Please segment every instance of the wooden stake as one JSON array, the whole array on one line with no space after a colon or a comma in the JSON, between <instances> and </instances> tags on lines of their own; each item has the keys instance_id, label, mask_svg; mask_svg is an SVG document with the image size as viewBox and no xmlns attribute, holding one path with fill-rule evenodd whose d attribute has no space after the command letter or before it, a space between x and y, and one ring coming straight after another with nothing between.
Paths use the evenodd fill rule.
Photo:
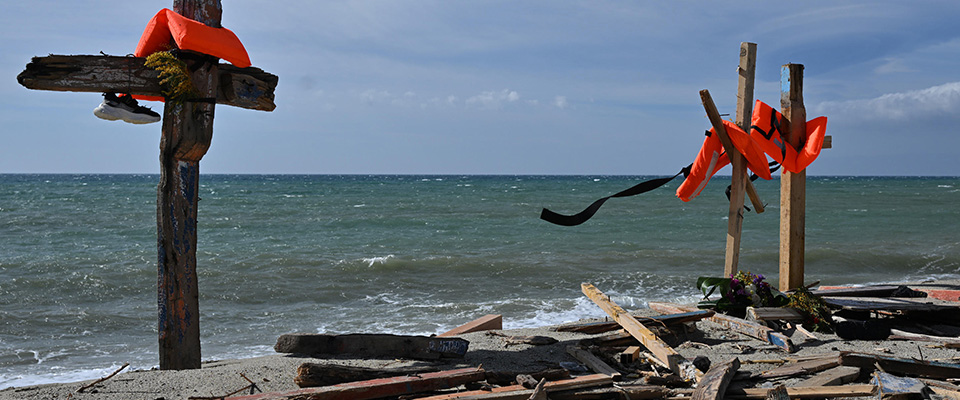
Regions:
<instances>
[{"instance_id":1,"label":"wooden stake","mask_svg":"<svg viewBox=\"0 0 960 400\"><path fill-rule=\"evenodd\" d=\"M803 285L804 271L805 223L805 184L806 170L797 173L781 170L780 223L779 289L783 291L795 289ZM787 136L784 144L799 148L804 137L806 117L802 94L803 80L803 64L785 64L781 71L781 112L784 118L782 127Z\"/></svg>"},{"instance_id":2,"label":"wooden stake","mask_svg":"<svg viewBox=\"0 0 960 400\"><path fill-rule=\"evenodd\" d=\"M724 276L735 274L738 268L743 216L744 196L749 179L744 156L737 151L736 155L728 153L732 166L732 176L728 220L728 229L725 258ZM743 41L740 48L740 61L738 69L739 78L736 111L736 118L734 122L746 132L749 132L753 105L757 44ZM749 191L751 200L758 214L765 210L755 190Z\"/></svg>"}]
</instances>

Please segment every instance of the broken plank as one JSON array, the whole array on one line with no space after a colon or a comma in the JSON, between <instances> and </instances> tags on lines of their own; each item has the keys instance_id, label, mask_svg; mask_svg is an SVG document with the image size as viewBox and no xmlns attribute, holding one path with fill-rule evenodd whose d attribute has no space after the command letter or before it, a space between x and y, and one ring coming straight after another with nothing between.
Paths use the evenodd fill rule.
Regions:
<instances>
[{"instance_id":1,"label":"broken plank","mask_svg":"<svg viewBox=\"0 0 960 400\"><path fill-rule=\"evenodd\" d=\"M381 334L356 334L338 335L296 333L280 335L274 348L278 353L321 354L349 354L367 357L384 358L407 358L427 360L433 360L441 358L462 358L467 350L469 342L460 338L444 338L420 336L408 336Z\"/></svg>"},{"instance_id":2,"label":"broken plank","mask_svg":"<svg viewBox=\"0 0 960 400\"><path fill-rule=\"evenodd\" d=\"M791 353L795 351L795 347L789 337L768 327L753 322L723 314L718 313L706 320L719 324L738 333L772 344L787 352ZM651 302L647 305L658 312L671 313L696 310L696 307L684 306L671 303Z\"/></svg>"},{"instance_id":3,"label":"broken plank","mask_svg":"<svg viewBox=\"0 0 960 400\"><path fill-rule=\"evenodd\" d=\"M528 375L537 380L546 379L549 381L555 381L571 379L570 371L562 368L551 368L535 371L486 371L486 382L493 385L507 386L512 384L516 381L516 377L520 375Z\"/></svg>"},{"instance_id":4,"label":"broken plank","mask_svg":"<svg viewBox=\"0 0 960 400\"><path fill-rule=\"evenodd\" d=\"M718 400L722 399L731 380L740 366L739 359L735 357L726 362L712 366L703 376L698 384L692 396L692 400Z\"/></svg>"},{"instance_id":5,"label":"broken plank","mask_svg":"<svg viewBox=\"0 0 960 400\"><path fill-rule=\"evenodd\" d=\"M922 398L924 389L928 386L916 378L904 377L900 377L881 371L875 371L871 383L877 386L879 395L882 399L897 400L916 398Z\"/></svg>"},{"instance_id":6,"label":"broken plank","mask_svg":"<svg viewBox=\"0 0 960 400\"><path fill-rule=\"evenodd\" d=\"M845 384L856 380L859 376L860 372L860 368L848 366L837 366L818 373L812 377L801 382L796 386L806 387L829 386L833 386Z\"/></svg>"},{"instance_id":7,"label":"broken plank","mask_svg":"<svg viewBox=\"0 0 960 400\"><path fill-rule=\"evenodd\" d=\"M748 322L749 321L767 321L772 320L795 321L804 321L804 316L799 311L793 308L785 307L747 307L746 312Z\"/></svg>"},{"instance_id":8,"label":"broken plank","mask_svg":"<svg viewBox=\"0 0 960 400\"><path fill-rule=\"evenodd\" d=\"M652 353L661 361L668 365L670 370L676 373L685 379L694 380L701 374L692 363L663 341L593 285L589 283L581 284L582 292L636 338Z\"/></svg>"},{"instance_id":9,"label":"broken plank","mask_svg":"<svg viewBox=\"0 0 960 400\"><path fill-rule=\"evenodd\" d=\"M917 377L939 379L943 379L960 377L960 364L952 364L937 362L897 358L863 353L845 352L841 352L841 357L840 364L846 366L855 366L868 371L873 371L878 364L883 371Z\"/></svg>"},{"instance_id":10,"label":"broken plank","mask_svg":"<svg viewBox=\"0 0 960 400\"><path fill-rule=\"evenodd\" d=\"M831 357L807 360L798 362L785 364L773 369L762 372L759 376L766 379L787 377L810 374L822 371L840 365L840 355Z\"/></svg>"},{"instance_id":11,"label":"broken plank","mask_svg":"<svg viewBox=\"0 0 960 400\"><path fill-rule=\"evenodd\" d=\"M819 398L842 397L862 397L874 395L876 392L876 385L864 384L862 385L852 385L817 387L787 387L787 393L792 399L799 398ZM738 389L728 389L725 398L732 398L765 399L774 388L748 388Z\"/></svg>"},{"instance_id":12,"label":"broken plank","mask_svg":"<svg viewBox=\"0 0 960 400\"><path fill-rule=\"evenodd\" d=\"M315 388L306 388L285 392L276 392L234 397L228 398L235 400L279 400L283 399L312 400L323 400L342 399L363 400L417 393L453 388L467 383L479 381L484 379L484 371L479 368L465 368L424 374L416 376L393 377L353 382Z\"/></svg>"},{"instance_id":13,"label":"broken plank","mask_svg":"<svg viewBox=\"0 0 960 400\"><path fill-rule=\"evenodd\" d=\"M369 368L335 364L322 363L303 363L298 367L294 382L301 388L309 387L328 386L348 382L376 379L397 376L420 374L430 372L438 372L439 368L433 366L388 368Z\"/></svg>"},{"instance_id":14,"label":"broken plank","mask_svg":"<svg viewBox=\"0 0 960 400\"><path fill-rule=\"evenodd\" d=\"M510 399L527 400L534 391L519 385L510 385L512 386L499 387L488 390L478 390L444 394L420 398L418 400L490 399ZM544 388L548 393L560 391L596 387L608 386L613 384L613 380L609 376L601 374L593 374L565 380L553 381L549 381L545 383Z\"/></svg>"},{"instance_id":15,"label":"broken plank","mask_svg":"<svg viewBox=\"0 0 960 400\"><path fill-rule=\"evenodd\" d=\"M436 336L441 337L445 337L454 336L467 333L492 330L502 330L502 315L496 314L489 314L482 317L462 325Z\"/></svg>"},{"instance_id":16,"label":"broken plank","mask_svg":"<svg viewBox=\"0 0 960 400\"><path fill-rule=\"evenodd\" d=\"M699 321L699 320L713 316L715 312L711 310L697 310L697 311L655 316L645 316L630 314L647 327L656 326L664 326L677 325L682 323ZM569 332L575 332L591 334L602 333L622 328L617 322L607 321L600 321L598 322L593 322L570 324L561 326L555 329L556 331Z\"/></svg>"},{"instance_id":17,"label":"broken plank","mask_svg":"<svg viewBox=\"0 0 960 400\"><path fill-rule=\"evenodd\" d=\"M822 298L825 303L830 306L853 311L894 311L917 312L927 312L960 311L960 306L950 305L935 304L925 300L913 300L906 298L878 298L856 297L830 297L824 296Z\"/></svg>"},{"instance_id":18,"label":"broken plank","mask_svg":"<svg viewBox=\"0 0 960 400\"><path fill-rule=\"evenodd\" d=\"M568 346L566 350L568 354L569 354L581 362L596 373L610 376L613 380L618 381L622 378L622 374L597 357L591 352L575 346Z\"/></svg>"},{"instance_id":19,"label":"broken plank","mask_svg":"<svg viewBox=\"0 0 960 400\"><path fill-rule=\"evenodd\" d=\"M619 385L614 388L602 388L575 390L558 392L550 394L550 400L584 400L601 399L620 400L624 399L635 400L660 399L666 398L674 394L676 391L667 387L651 385Z\"/></svg>"}]
</instances>

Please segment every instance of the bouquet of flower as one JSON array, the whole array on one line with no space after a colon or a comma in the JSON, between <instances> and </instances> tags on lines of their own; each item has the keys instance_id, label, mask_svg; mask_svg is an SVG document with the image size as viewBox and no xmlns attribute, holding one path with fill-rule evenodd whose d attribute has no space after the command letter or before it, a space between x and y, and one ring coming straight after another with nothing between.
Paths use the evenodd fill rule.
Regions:
<instances>
[{"instance_id":1,"label":"bouquet of flower","mask_svg":"<svg viewBox=\"0 0 960 400\"><path fill-rule=\"evenodd\" d=\"M727 278L699 277L697 285L702 292L704 297L698 304L698 308L710 308L737 314L741 314L745 312L746 307L752 306L757 307L779 307L784 305L788 302L788 298L765 282L762 274L753 274L749 272L740 271ZM721 297L712 301L708 298L719 288Z\"/></svg>"}]
</instances>

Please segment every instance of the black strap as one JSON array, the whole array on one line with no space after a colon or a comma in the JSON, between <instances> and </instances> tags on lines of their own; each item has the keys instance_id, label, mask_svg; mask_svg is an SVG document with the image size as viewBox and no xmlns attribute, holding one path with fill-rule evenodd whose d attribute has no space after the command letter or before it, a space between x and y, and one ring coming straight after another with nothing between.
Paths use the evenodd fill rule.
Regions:
<instances>
[{"instance_id":1,"label":"black strap","mask_svg":"<svg viewBox=\"0 0 960 400\"><path fill-rule=\"evenodd\" d=\"M771 161L768 163L768 167L771 173L771 174L779 169L781 165L775 161ZM728 185L725 191L726 196L729 202L731 199L732 185ZM752 173L749 178L751 182L755 182L760 177L754 173ZM744 204L744 208L747 212L751 212L751 208L745 205Z\"/></svg>"},{"instance_id":2,"label":"black strap","mask_svg":"<svg viewBox=\"0 0 960 400\"><path fill-rule=\"evenodd\" d=\"M690 172L693 164L690 164L675 175L671 177L654 179L642 182L630 188L609 196L597 200L581 212L574 215L560 215L543 207L540 218L551 223L564 226L575 226L583 223L590 219L607 200L616 197L626 197L644 193L660 187L682 174L686 177Z\"/></svg>"}]
</instances>

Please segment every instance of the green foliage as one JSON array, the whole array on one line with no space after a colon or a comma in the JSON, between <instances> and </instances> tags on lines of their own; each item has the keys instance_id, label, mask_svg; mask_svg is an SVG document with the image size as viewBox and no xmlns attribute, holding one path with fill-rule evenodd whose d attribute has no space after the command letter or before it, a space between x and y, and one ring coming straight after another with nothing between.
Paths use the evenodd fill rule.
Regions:
<instances>
[{"instance_id":1,"label":"green foliage","mask_svg":"<svg viewBox=\"0 0 960 400\"><path fill-rule=\"evenodd\" d=\"M748 306L762 307L779 307L785 305L788 301L787 297L778 291L770 287L762 275L755 275L748 272L741 271L728 278L703 277L698 278L697 286L704 296L698 304L698 308L705 309L712 309L733 314L743 314ZM713 301L708 298L719 290L721 296Z\"/></svg>"},{"instance_id":2,"label":"green foliage","mask_svg":"<svg viewBox=\"0 0 960 400\"><path fill-rule=\"evenodd\" d=\"M826 304L820 297L813 294L805 287L798 287L789 297L789 302L788 306L796 309L804 315L805 319L803 324L806 329L814 331L828 332L832 332L832 328L830 324L831 319L831 312L829 308Z\"/></svg>"},{"instance_id":3,"label":"green foliage","mask_svg":"<svg viewBox=\"0 0 960 400\"><path fill-rule=\"evenodd\" d=\"M190 73L185 63L177 58L170 51L160 51L149 55L146 59L145 66L155 69L159 72L160 83L164 97L169 101L177 103L196 98L199 96L191 80Z\"/></svg>"}]
</instances>

